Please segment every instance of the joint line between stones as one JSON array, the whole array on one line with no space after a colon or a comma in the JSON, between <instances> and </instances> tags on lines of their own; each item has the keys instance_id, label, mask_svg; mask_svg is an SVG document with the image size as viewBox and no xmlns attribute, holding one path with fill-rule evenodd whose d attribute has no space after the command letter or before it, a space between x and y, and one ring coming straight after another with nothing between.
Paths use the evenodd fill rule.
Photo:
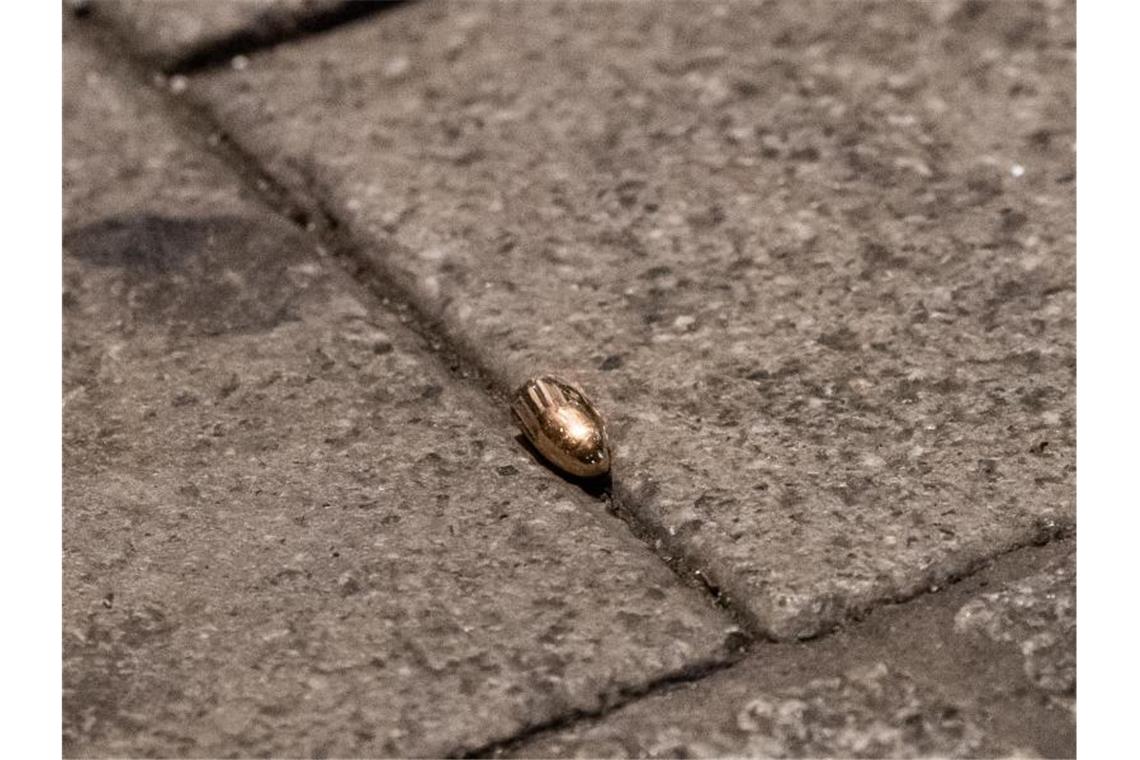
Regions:
<instances>
[{"instance_id":1,"label":"joint line between stones","mask_svg":"<svg viewBox=\"0 0 1140 760\"><path fill-rule=\"evenodd\" d=\"M212 152L255 193L268 212L282 217L322 243L353 283L361 287L370 309L393 311L405 306L413 319L400 322L429 344L429 352L461 381L478 381L489 398L506 402L505 388L456 346L437 321L428 317L383 273L357 253L355 246L345 240L343 227L318 194L294 192L266 172L240 146L225 138L222 131L206 111L164 96L161 100L181 138ZM447 754L453 757L477 757L501 754L534 736L567 727L582 720L599 719L627 705L680 684L694 683L736 665L748 653L751 640L746 636L722 659L704 659L680 669L600 695L601 704L595 709L577 709L529 726L475 748L457 747ZM104 29L87 27L85 35L113 69L111 73L135 80L141 87L151 87L145 63L136 58L123 59L109 54L107 47L117 36ZM645 541L638 525L622 518L622 523L640 540ZM222 135L216 145L211 137ZM601 500L612 498L608 490ZM311 187L320 189L313 181Z\"/></svg>"},{"instance_id":2,"label":"joint line between stones","mask_svg":"<svg viewBox=\"0 0 1140 760\"><path fill-rule=\"evenodd\" d=\"M449 330L414 291L401 286L392 268L364 253L378 242L362 239L343 222L325 200L328 193L311 171L298 170L295 178L277 177L261 165L257 158L228 136L207 107L184 95L177 99L165 93L162 99L174 121L191 138L206 139L207 149L220 156L224 163L254 191L269 211L279 214L318 240L347 275L373 297L372 308L408 313L410 319L401 322L421 338L452 375L462 382L475 382L491 401L505 408L510 390L505 380L486 366L478 349ZM598 497L656 557L668 565L684 584L701 590L740 627L744 635L738 651L745 654L758 641L771 640L758 619L717 586L717 579L661 529L638 516L638 509L609 487ZM1034 545L1043 545L1069 536L1072 532L1066 525L995 552L950 578L950 583L960 582L1003 555ZM130 74L144 86L152 86L144 60L128 58ZM851 617L858 618L883 604L901 604L933 592L922 588L918 592L879 602ZM120 39L116 33L99 26L94 41L107 58L110 41ZM666 684L697 679L692 677L667 676L660 680ZM828 629L810 639L824 638L834 629ZM379 247L396 245L391 241L380 241ZM622 705L647 692L637 692Z\"/></svg>"},{"instance_id":3,"label":"joint line between stones","mask_svg":"<svg viewBox=\"0 0 1140 760\"><path fill-rule=\"evenodd\" d=\"M281 216L319 241L341 270L373 298L372 308L406 313L410 319L402 323L426 343L452 376L463 382L475 382L494 404L506 410L509 392L506 380L486 366L478 349L450 331L415 292L399 285L399 278L385 263L367 255L365 251L378 246L376 241L363 240L341 221L325 200L327 193L312 172L294 167L297 177L278 177L263 167L259 161L226 133L205 104L197 103L185 93L175 98L165 93L162 100L172 120L192 143L206 142L205 149L215 153L261 200L268 210ZM679 546L674 546L666 534L643 521L609 487L596 495L656 557L667 564L683 584L700 590L745 633L741 646L747 646L757 634L746 612L738 609L708 585L708 573ZM152 88L144 62L132 57L128 65L133 78ZM100 29L95 41L106 57L108 44L117 37L116 33ZM657 549L658 541L670 549L667 557ZM379 248L396 245L390 241L380 241Z\"/></svg>"},{"instance_id":4,"label":"joint line between stones","mask_svg":"<svg viewBox=\"0 0 1140 760\"><path fill-rule=\"evenodd\" d=\"M535 737L568 728L582 721L603 719L608 715L631 704L681 685L695 683L731 668L738 664L743 657L739 656L731 660L698 663L680 671L657 678L640 685L627 688L619 692L597 709L581 709L570 711L554 718L524 728L511 736L468 749L459 748L448 755L453 757L470 758L499 757Z\"/></svg>"},{"instance_id":5,"label":"joint line between stones","mask_svg":"<svg viewBox=\"0 0 1140 760\"><path fill-rule=\"evenodd\" d=\"M146 56L132 47L140 58L149 58L149 62L166 75L189 75L228 65L235 56L252 54L265 49L315 36L384 12L405 4L409 0L354 0L298 18L275 17L271 10L265 11L252 27L239 29L205 40L185 51L167 58L160 56ZM112 28L111 32L130 47L131 41ZM98 14L98 7L83 12Z\"/></svg>"},{"instance_id":6,"label":"joint line between stones","mask_svg":"<svg viewBox=\"0 0 1140 760\"><path fill-rule=\"evenodd\" d=\"M187 118L201 130L220 136L215 149L223 154L231 168L253 186L270 209L282 214L318 238L326 247L331 258L357 283L376 298L375 308L388 309L391 303L406 308L411 318L405 325L428 343L453 376L463 382L476 382L491 401L506 409L510 390L505 379L484 364L480 350L447 328L415 292L400 285L398 275L387 265L385 257L373 258L364 252L378 245L355 234L326 202L329 193L311 171L298 170L295 187L266 171L257 159L227 135L204 106L196 108L184 106ZM736 602L735 596L715 576L661 528L638 515L642 510L611 484L597 497L607 504L608 509L687 586L698 588L743 631L740 652L748 651L757 641L776 641L749 610ZM950 577L951 585L965 579L1005 555L1034 545L1041 546L1070 536L1071 526L1055 525L1022 542L1005 546ZM884 600L849 617L856 620L883 604L902 604L932 592L926 587L915 592ZM834 627L807 638L813 640L827 637ZM391 241L382 241L379 246L395 246Z\"/></svg>"}]
</instances>

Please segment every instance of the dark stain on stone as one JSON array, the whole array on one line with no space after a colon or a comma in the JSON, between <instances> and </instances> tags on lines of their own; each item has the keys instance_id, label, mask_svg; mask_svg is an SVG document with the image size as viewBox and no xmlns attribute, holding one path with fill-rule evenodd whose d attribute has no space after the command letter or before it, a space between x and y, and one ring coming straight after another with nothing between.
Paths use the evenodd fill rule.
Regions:
<instances>
[{"instance_id":1,"label":"dark stain on stone","mask_svg":"<svg viewBox=\"0 0 1140 760\"><path fill-rule=\"evenodd\" d=\"M865 272L869 273L881 270L906 267L908 263L907 258L895 254L885 245L876 241L864 240L861 246L861 256L866 266Z\"/></svg>"},{"instance_id":2,"label":"dark stain on stone","mask_svg":"<svg viewBox=\"0 0 1140 760\"><path fill-rule=\"evenodd\" d=\"M702 211L689 215L687 218L688 223L693 227L699 229L704 229L714 227L722 223L726 217L724 210L718 205L712 204Z\"/></svg>"},{"instance_id":3,"label":"dark stain on stone","mask_svg":"<svg viewBox=\"0 0 1140 760\"><path fill-rule=\"evenodd\" d=\"M1060 395L1056 390L1050 387L1033 387L1035 388L1019 389L1018 394L1019 400L1024 407L1030 412L1037 413L1044 411L1049 405L1049 400L1056 396Z\"/></svg>"},{"instance_id":4,"label":"dark stain on stone","mask_svg":"<svg viewBox=\"0 0 1140 760\"><path fill-rule=\"evenodd\" d=\"M832 332L823 334L819 336L818 341L820 344L837 351L854 351L858 350L860 343L857 335L850 327L844 326Z\"/></svg>"},{"instance_id":5,"label":"dark stain on stone","mask_svg":"<svg viewBox=\"0 0 1140 760\"><path fill-rule=\"evenodd\" d=\"M798 148L790 152L788 157L790 160L810 163L819 161L821 155L819 150L815 146L809 145L804 147Z\"/></svg>"},{"instance_id":6,"label":"dark stain on stone","mask_svg":"<svg viewBox=\"0 0 1140 760\"><path fill-rule=\"evenodd\" d=\"M111 732L116 727L133 733L141 727L122 710L139 679L147 674L140 672L140 653L160 649L177 627L159 606L149 603L138 608L91 615L82 637L65 636L63 651L63 755L69 755L82 743ZM177 687L169 683L168 694L160 697L177 697Z\"/></svg>"},{"instance_id":7,"label":"dark stain on stone","mask_svg":"<svg viewBox=\"0 0 1140 760\"><path fill-rule=\"evenodd\" d=\"M194 405L199 402L198 396L193 392L187 389L182 389L177 391L172 399L172 406L177 407L181 407Z\"/></svg>"},{"instance_id":8,"label":"dark stain on stone","mask_svg":"<svg viewBox=\"0 0 1140 760\"><path fill-rule=\"evenodd\" d=\"M228 398L231 395L240 387L241 383L240 378L236 372L232 372L222 383L218 390L218 397L222 399Z\"/></svg>"},{"instance_id":9,"label":"dark stain on stone","mask_svg":"<svg viewBox=\"0 0 1140 760\"><path fill-rule=\"evenodd\" d=\"M962 392L967 388L967 384L961 380L953 377L948 376L932 382L929 385L930 389L941 394L950 395Z\"/></svg>"},{"instance_id":10,"label":"dark stain on stone","mask_svg":"<svg viewBox=\"0 0 1140 760\"><path fill-rule=\"evenodd\" d=\"M115 288L120 306L133 320L165 325L174 333L203 335L267 330L294 317L295 303L308 284L289 274L288 266L308 261L308 246L300 234L285 224L243 216L174 217L143 213L106 218L69 232L63 237L66 255L100 268L116 272L124 287Z\"/></svg>"},{"instance_id":11,"label":"dark stain on stone","mask_svg":"<svg viewBox=\"0 0 1140 760\"><path fill-rule=\"evenodd\" d=\"M1029 219L1025 214L1010 208L1003 208L1000 212L1001 218L1000 225L1002 233L1008 236L1015 233L1025 226Z\"/></svg>"},{"instance_id":12,"label":"dark stain on stone","mask_svg":"<svg viewBox=\"0 0 1140 760\"><path fill-rule=\"evenodd\" d=\"M599 366L599 369L603 371L609 371L620 368L623 364L623 358L619 355L610 355L603 360Z\"/></svg>"},{"instance_id":13,"label":"dark stain on stone","mask_svg":"<svg viewBox=\"0 0 1140 760\"><path fill-rule=\"evenodd\" d=\"M966 174L966 186L969 193L968 203L972 205L982 205L1001 195L1003 191L1002 179L997 170L990 167L978 167L973 169Z\"/></svg>"}]
</instances>

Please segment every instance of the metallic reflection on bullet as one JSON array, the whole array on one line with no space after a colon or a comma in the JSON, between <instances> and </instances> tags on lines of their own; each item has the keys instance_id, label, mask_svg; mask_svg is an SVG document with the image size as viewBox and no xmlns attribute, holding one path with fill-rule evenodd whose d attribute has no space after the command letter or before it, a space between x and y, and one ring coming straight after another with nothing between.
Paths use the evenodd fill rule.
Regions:
<instances>
[{"instance_id":1,"label":"metallic reflection on bullet","mask_svg":"<svg viewBox=\"0 0 1140 760\"><path fill-rule=\"evenodd\" d=\"M512 416L527 439L548 461L568 473L580 477L593 477L603 475L611 469L611 454L603 418L582 391L570 383L548 376L529 379L517 389L511 400Z\"/></svg>"}]
</instances>

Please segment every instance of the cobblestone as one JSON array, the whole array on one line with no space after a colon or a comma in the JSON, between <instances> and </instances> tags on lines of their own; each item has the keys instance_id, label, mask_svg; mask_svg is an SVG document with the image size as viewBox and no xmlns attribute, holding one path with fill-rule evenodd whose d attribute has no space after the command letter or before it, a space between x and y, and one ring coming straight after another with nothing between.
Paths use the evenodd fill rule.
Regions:
<instances>
[{"instance_id":1,"label":"cobblestone","mask_svg":"<svg viewBox=\"0 0 1140 760\"><path fill-rule=\"evenodd\" d=\"M313 32L379 8L330 0L214 4L107 1L64 19L64 753L70 755L429 755L491 753L525 756L1071 756L1075 753L1074 380L1074 5L1066 0L893 2L413 3L318 35ZM531 458L495 399L537 371L578 381L607 416L615 457L611 493L578 488ZM498 387L489 395L468 373L474 366Z\"/></svg>"},{"instance_id":2,"label":"cobblestone","mask_svg":"<svg viewBox=\"0 0 1140 760\"><path fill-rule=\"evenodd\" d=\"M319 203L355 234L362 255L405 290L507 388L532 371L555 371L580 382L611 418L617 501L656 537L662 555L682 558L765 634L780 639L814 636L875 605L941 584L1000 552L1055 533L1073 523L1074 229L1073 9L1068 3L786 3L699 4L590 3L569 16L559 4L416 4L361 25L254 56L246 69L193 77L187 92L279 181Z\"/></svg>"},{"instance_id":3,"label":"cobblestone","mask_svg":"<svg viewBox=\"0 0 1140 760\"><path fill-rule=\"evenodd\" d=\"M65 40L64 628L64 753L70 756L281 755L399 756L461 753L575 711L594 711L657 680L725 660L738 634L703 592L687 587L600 502L551 477L514 444L509 424L471 384L458 381L394 312L379 308L322 255L316 240L261 207L217 158L188 144L164 117L159 95L139 87L71 37Z\"/></svg>"},{"instance_id":4,"label":"cobblestone","mask_svg":"<svg viewBox=\"0 0 1140 760\"><path fill-rule=\"evenodd\" d=\"M1071 757L1076 753L1071 684L1062 685L1040 673L1061 673L1071 664L1075 649L1069 610L1074 590L1072 541L1025 550L1002 558L970 579L902 606L882 608L840 632L819 641L756 647L746 661L697 683L682 685L615 711L598 720L584 721L515 746L511 752L521 757ZM977 622L986 634L963 633L963 616ZM1044 648L1009 645L1048 638L1055 642ZM1028 667L1022 652L1028 649L1038 667Z\"/></svg>"}]
</instances>

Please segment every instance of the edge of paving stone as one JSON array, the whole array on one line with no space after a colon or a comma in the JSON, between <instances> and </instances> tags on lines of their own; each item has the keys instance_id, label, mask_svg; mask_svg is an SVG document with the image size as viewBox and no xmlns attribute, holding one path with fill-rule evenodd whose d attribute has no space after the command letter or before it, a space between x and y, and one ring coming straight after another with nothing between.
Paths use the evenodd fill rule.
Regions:
<instances>
[{"instance_id":1,"label":"edge of paving stone","mask_svg":"<svg viewBox=\"0 0 1140 760\"><path fill-rule=\"evenodd\" d=\"M185 74L227 64L237 55L245 55L295 39L322 33L402 5L409 0L344 0L332 6L294 15L271 7L264 9L252 24L229 31L206 36L197 42L186 46L180 46L159 41L148 44L141 32L132 31L128 14L115 3L72 0L67 11L89 23L96 23L114 35L129 51L131 55L166 74Z\"/></svg>"},{"instance_id":2,"label":"edge of paving stone","mask_svg":"<svg viewBox=\"0 0 1140 760\"><path fill-rule=\"evenodd\" d=\"M368 239L360 233L333 200L334 196L310 168L297 163L269 160L229 134L210 102L189 90L163 99L178 120L208 139L213 150L223 154L234 172L254 187L269 207L318 236L351 277L385 303L407 308L413 315L407 326L422 337L456 375L476 383L505 410L509 391L522 374L504 361L490 360L469 335L448 325L444 306L423 294L410 274L389 262L404 247L394 241ZM1039 545L1071 535L1076 529L1072 520L1041 520L1033 533L1019 540L1011 536L995 548L966 547L938 568L932 567L905 586L881 583L864 592L839 601L831 600L803 623L798 615L784 616L774 613L778 605L774 592L760 592L734 579L730 570L721 569L672 537L667 529L627 486L620 474L615 474L606 493L612 510L687 584L704 588L750 637L781 641L815 638L850 620L857 620L878 605L902 602L965 577L996 558L1028 546ZM101 28L107 36L121 41L119 30ZM756 599L757 603L741 604L737 599Z\"/></svg>"},{"instance_id":3,"label":"edge of paving stone","mask_svg":"<svg viewBox=\"0 0 1140 760\"><path fill-rule=\"evenodd\" d=\"M268 192L300 223L312 225L330 241L331 254L345 263L352 277L380 297L406 303L416 315L414 328L446 356L453 369L467 378L476 378L490 396L506 407L508 394L521 373L504 362L489 360L467 333L449 327L445 312L438 303L422 294L409 274L388 263L391 253L403 248L393 241L365 239L329 199L334 197L319 179L298 165L279 163L271 167L231 136L216 119L210 102L190 96L185 104L195 117L219 136L219 144ZM932 568L902 588L884 583L864 593L830 605L805 627L794 616L777 623L781 617L774 612L778 605L774 593L760 593L733 579L731 571L718 571L715 562L703 561L674 537L628 486L617 472L609 485L610 508L688 584L703 586L726 613L751 636L780 641L815 638L881 604L898 603L963 578L994 559L1027 546L1039 545L1069 536L1076 528L1072 521L1040 520L1031 534L1021 540L1009 539L995 548L963 547L954 560ZM760 605L738 604L741 598L760 598ZM755 608L774 611L766 615Z\"/></svg>"},{"instance_id":4,"label":"edge of paving stone","mask_svg":"<svg viewBox=\"0 0 1140 760\"><path fill-rule=\"evenodd\" d=\"M504 369L485 365L470 342L446 328L433 305L421 298L415 289L388 266L361 252L377 248L375 241L360 241L359 236L345 231L345 225L321 197L318 184L299 174L286 183L265 170L255 156L232 140L214 118L208 104L189 99L183 104L168 96L161 101L190 134L183 137L193 145L195 137L209 140L215 151L239 160L230 166L234 173L255 187L268 209L283 215L296 224L333 241L332 255L340 259L352 277L387 303L389 299L414 308L416 317L407 327L431 342L432 350L468 381L473 375L493 398L504 399L507 387ZM512 735L471 749L457 749L454 754L472 758L485 753L499 754L537 734L542 734L585 718L597 718L651 694L702 679L739 663L751 642L745 639L732 657L698 662L679 672L621 689L617 694L602 695L602 705L596 709L581 709L526 727ZM734 607L730 585L718 586L715 577L705 571L689 568L690 564L655 520L647 520L643 510L630 509L630 496L620 480L612 494L613 508L636 535L651 544L661 558L676 569L683 561L683 572L695 575L730 614L747 620L749 629L762 628L754 616ZM999 550L967 561L958 572L940 574L943 585L954 583L1008 554L1032 546L1075 537L1075 523L1041 525L1037 535L1026 541L1007 544ZM897 604L936 590L920 582L912 592L868 598L861 614L885 604ZM149 87L137 59L123 66ZM105 55L106 38L90 40ZM862 616L849 612L835 624ZM661 557L660 546L675 554ZM817 635L830 632L825 626ZM378 247L392 246L388 241Z\"/></svg>"},{"instance_id":5,"label":"edge of paving stone","mask_svg":"<svg viewBox=\"0 0 1140 760\"><path fill-rule=\"evenodd\" d=\"M480 352L472 342L448 329L437 309L421 297L414 284L367 253L371 250L391 247L393 243L363 240L349 229L323 200L324 188L312 178L296 170L282 179L265 170L254 154L232 139L214 118L207 104L189 98L171 97L163 83L152 81L137 59L108 56L107 45L120 39L111 29L83 24L69 24L71 33L77 33L124 77L154 91L185 144L217 156L235 177L255 193L267 211L280 216L316 238L326 252L355 283L377 299L372 306L397 314L402 325L426 342L424 347L461 381L478 384L492 402L499 402L506 428L515 429L506 410L509 385L503 378L509 376L482 361ZM610 502L612 482L608 476L604 485L557 475L602 501ZM652 542L639 530L641 526L622 518L627 529L652 548ZM704 590L703 584L698 580L684 576L685 585ZM739 650L742 643L738 636L725 644L730 651ZM551 469L540 457L539 463ZM618 512L611 504L609 511Z\"/></svg>"},{"instance_id":6,"label":"edge of paving stone","mask_svg":"<svg viewBox=\"0 0 1140 760\"><path fill-rule=\"evenodd\" d=\"M755 637L777 642L802 641L824 636L846 623L859 621L877 607L906 602L964 579L1009 554L1024 549L1074 537L1077 528L1072 520L1037 520L1028 536L1009 535L999 544L966 545L937 565L931 565L907 584L879 580L866 590L841 596L824 595L819 608L782 614L779 589L758 589L738 580L730 568L719 568L715 559L703 561L692 558L692 551L670 536L666 527L627 490L621 480L615 480L613 503L618 515L636 527L634 532L652 545L665 561L679 565L704 584L720 606L726 609L741 627ZM736 599L750 598L752 603L738 603Z\"/></svg>"},{"instance_id":7,"label":"edge of paving stone","mask_svg":"<svg viewBox=\"0 0 1140 760\"><path fill-rule=\"evenodd\" d=\"M510 734L495 738L473 748L460 745L452 749L446 756L475 757L497 752L495 748L513 745L533 735L567 726L587 717L601 717L618 708L670 686L698 681L712 674L732 667L745 654L747 639L734 638L729 627L725 638L711 655L699 658L687 666L639 681L615 685L613 689L597 693L595 706L580 707L544 720L525 725ZM253 178L262 196L260 201L267 212L280 215L284 212L264 196L271 190L283 190L269 179L254 171ZM186 114L175 113L171 124L181 133L179 137L192 149L208 151L208 147L197 144L200 134L185 134L194 124L179 123L179 118ZM116 74L128 80L138 78L141 73L128 62L109 60L109 64ZM301 225L306 212L302 206L313 207L308 203L286 206L288 220ZM252 177L246 170L250 168L243 163L236 166L230 163L229 169L239 181L248 183ZM81 44L89 45L103 60L108 59L100 39L83 39ZM418 322L404 323L417 334L423 333L423 325ZM396 310L392 305L374 303L373 308ZM288 203L288 197L273 194L272 198ZM428 351L438 356L441 352L437 346ZM370 281L364 285L370 292L375 289ZM331 228L336 229L336 219L329 218ZM170 106L169 100L159 100L165 108ZM316 214L323 216L321 209L317 208Z\"/></svg>"},{"instance_id":8,"label":"edge of paving stone","mask_svg":"<svg viewBox=\"0 0 1140 760\"><path fill-rule=\"evenodd\" d=\"M218 134L218 147L227 151L261 190L282 207L282 212L300 224L314 226L329 243L330 254L343 262L351 277L382 300L406 304L416 317L409 326L441 353L448 365L464 379L476 381L489 397L500 404L506 419L510 392L521 374L502 362L486 362L486 356L469 336L448 326L443 310L417 289L410 275L387 263L385 252L403 247L394 242L366 240L325 200L331 196L316 178L295 165L275 167L277 174L265 168L256 155L231 137L214 118L209 103L188 97L186 106L198 106L189 115ZM732 643L739 649L758 633L769 635L748 610L738 609L730 600L737 597L719 594L708 570L690 556L688 549L671 538L667 530L646 509L627 506L637 502L619 476L610 475L600 494L593 485L565 477L591 494L609 501L609 507L650 550L670 567L684 584L709 592L715 605L731 618L744 633L744 639Z\"/></svg>"},{"instance_id":9,"label":"edge of paving stone","mask_svg":"<svg viewBox=\"0 0 1140 760\"><path fill-rule=\"evenodd\" d=\"M501 757L512 748L521 745L535 737L558 731L585 720L599 720L620 709L644 698L678 686L703 680L719 672L731 669L742 659L743 652L739 652L736 657L726 660L709 660L699 661L677 672L659 677L635 686L622 688L611 694L601 694L598 708L589 709L577 708L551 719L537 722L523 728L512 735L493 740L471 748L458 748L447 754L451 757L472 758Z\"/></svg>"},{"instance_id":10,"label":"edge of paving stone","mask_svg":"<svg viewBox=\"0 0 1140 760\"><path fill-rule=\"evenodd\" d=\"M518 369L486 357L469 335L449 326L442 306L419 291L411 275L388 263L391 253L403 247L393 241L365 239L330 200L333 196L316 176L299 165L261 162L259 155L234 139L216 119L210 102L190 95L183 104L191 117L218 136L218 146L230 153L237 165L296 222L313 227L330 242L330 253L345 264L351 276L380 298L406 303L415 314L414 328L445 356L452 368L466 378L476 378L487 393L505 407L508 394L520 375ZM705 586L720 606L752 635L777 641L814 638L851 619L857 619L878 604L901 602L968 575L989 561L1026 546L1039 545L1067 536L1076 529L1071 521L1047 520L1038 523L1034 532L1022 540L1009 539L992 550L979 547L958 552L957 559L927 572L901 588L885 584L843 602L827 606L810 625L800 625L794 617L777 624L780 616L756 611L756 607L774 610L778 605L772 593L762 593L760 605L738 604L737 599L758 597L754 590L734 580L730 572L718 572L714 562L704 561L673 537L657 517L641 503L619 474L613 476L610 488L611 509L688 584Z\"/></svg>"},{"instance_id":11,"label":"edge of paving stone","mask_svg":"<svg viewBox=\"0 0 1140 760\"><path fill-rule=\"evenodd\" d=\"M1022 581L1044 571L1071 552L1075 560L1076 542L1075 535L1066 535L1044 545L1033 545L1020 547L983 563L974 574L951 582L948 586L930 595L922 594L928 604L917 603L917 609L906 610L909 615L940 615L937 605L944 604L937 597L948 598L952 609L984 595L988 588L1002 588ZM495 748L495 756L526 757L542 757L526 752L528 743L555 734L564 727L559 726L502 743ZM977 587L964 599L960 597L954 602L954 585L971 581L976 577L984 579L982 585ZM619 705L608 715L584 716L582 723L586 726L597 726L621 713L628 705ZM771 642L763 646L778 648L767 650L759 646L734 666L745 667L744 660L763 657L765 651L777 651L789 643ZM723 676L711 674L709 679L702 684L702 688L716 689ZM655 694L646 697L661 697L683 684L665 686ZM847 635L856 638L867 635L853 628ZM825 640L806 645L810 647L828 646ZM884 608L878 608L870 614L892 613ZM1072 756L1044 754L1042 756ZM1040 751L1040 747L1034 747L1034 751Z\"/></svg>"}]
</instances>

